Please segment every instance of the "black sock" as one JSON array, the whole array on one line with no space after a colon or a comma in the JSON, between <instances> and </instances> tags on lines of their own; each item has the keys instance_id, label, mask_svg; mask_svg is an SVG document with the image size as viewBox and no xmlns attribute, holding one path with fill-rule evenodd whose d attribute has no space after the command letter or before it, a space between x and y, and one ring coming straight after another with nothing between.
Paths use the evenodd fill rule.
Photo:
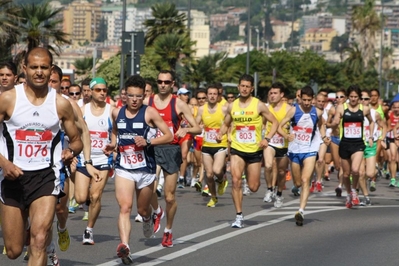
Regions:
<instances>
[{"instance_id":1,"label":"black sock","mask_svg":"<svg viewBox=\"0 0 399 266\"><path fill-rule=\"evenodd\" d=\"M268 187L269 192L270 191L273 191L273 187Z\"/></svg>"},{"instance_id":2,"label":"black sock","mask_svg":"<svg viewBox=\"0 0 399 266\"><path fill-rule=\"evenodd\" d=\"M240 213L237 213L237 215L242 215L242 212L238 212Z\"/></svg>"},{"instance_id":3,"label":"black sock","mask_svg":"<svg viewBox=\"0 0 399 266\"><path fill-rule=\"evenodd\" d=\"M281 197L282 196L282 192L278 191L277 192L277 196Z\"/></svg>"}]
</instances>

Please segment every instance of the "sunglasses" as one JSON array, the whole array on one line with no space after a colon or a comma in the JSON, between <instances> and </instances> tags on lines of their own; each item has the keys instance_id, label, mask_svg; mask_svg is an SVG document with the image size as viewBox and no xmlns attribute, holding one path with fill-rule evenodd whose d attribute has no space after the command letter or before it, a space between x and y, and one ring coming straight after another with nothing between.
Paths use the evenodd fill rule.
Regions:
<instances>
[{"instance_id":1,"label":"sunglasses","mask_svg":"<svg viewBox=\"0 0 399 266\"><path fill-rule=\"evenodd\" d=\"M157 84L161 85L163 82L165 85L169 85L173 82L170 80L157 80Z\"/></svg>"},{"instance_id":2,"label":"sunglasses","mask_svg":"<svg viewBox=\"0 0 399 266\"><path fill-rule=\"evenodd\" d=\"M342 98L341 99L346 97L344 96L336 96L336 99Z\"/></svg>"},{"instance_id":3,"label":"sunglasses","mask_svg":"<svg viewBox=\"0 0 399 266\"><path fill-rule=\"evenodd\" d=\"M205 100L207 98L205 97L199 97L201 98L197 98L197 100Z\"/></svg>"},{"instance_id":4,"label":"sunglasses","mask_svg":"<svg viewBox=\"0 0 399 266\"><path fill-rule=\"evenodd\" d=\"M71 87L67 86L65 87L61 87L62 90L69 89Z\"/></svg>"},{"instance_id":5,"label":"sunglasses","mask_svg":"<svg viewBox=\"0 0 399 266\"><path fill-rule=\"evenodd\" d=\"M72 96L78 96L82 93L78 92L69 92L69 95Z\"/></svg>"},{"instance_id":6,"label":"sunglasses","mask_svg":"<svg viewBox=\"0 0 399 266\"><path fill-rule=\"evenodd\" d=\"M95 89L91 89L96 92L99 92L104 91L102 92L107 93L108 89L106 88L93 88Z\"/></svg>"},{"instance_id":7,"label":"sunglasses","mask_svg":"<svg viewBox=\"0 0 399 266\"><path fill-rule=\"evenodd\" d=\"M361 98L361 100L365 100L366 101L370 100L370 98Z\"/></svg>"},{"instance_id":8,"label":"sunglasses","mask_svg":"<svg viewBox=\"0 0 399 266\"><path fill-rule=\"evenodd\" d=\"M230 99L234 99L236 97L232 96L229 96L226 98Z\"/></svg>"}]
</instances>

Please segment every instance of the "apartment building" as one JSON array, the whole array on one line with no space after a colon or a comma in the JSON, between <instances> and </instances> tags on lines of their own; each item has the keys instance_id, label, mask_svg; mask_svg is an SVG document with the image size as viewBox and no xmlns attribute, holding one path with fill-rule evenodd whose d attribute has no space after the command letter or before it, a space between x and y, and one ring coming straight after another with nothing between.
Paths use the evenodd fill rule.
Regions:
<instances>
[{"instance_id":1,"label":"apartment building","mask_svg":"<svg viewBox=\"0 0 399 266\"><path fill-rule=\"evenodd\" d=\"M331 47L331 42L334 37L337 36L337 32L335 29L331 28L313 28L306 31L304 36L303 37L300 42L300 48L305 50L308 49L312 50L316 52L322 52L329 51Z\"/></svg>"}]
</instances>

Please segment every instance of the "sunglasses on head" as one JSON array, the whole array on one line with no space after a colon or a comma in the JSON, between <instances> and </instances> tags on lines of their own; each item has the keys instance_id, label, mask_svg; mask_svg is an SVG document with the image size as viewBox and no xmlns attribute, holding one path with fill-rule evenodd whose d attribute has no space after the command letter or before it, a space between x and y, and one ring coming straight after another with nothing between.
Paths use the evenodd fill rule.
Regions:
<instances>
[{"instance_id":1,"label":"sunglasses on head","mask_svg":"<svg viewBox=\"0 0 399 266\"><path fill-rule=\"evenodd\" d=\"M170 80L157 80L157 84L161 85L163 82L165 85L169 85L173 82Z\"/></svg>"},{"instance_id":2,"label":"sunglasses on head","mask_svg":"<svg viewBox=\"0 0 399 266\"><path fill-rule=\"evenodd\" d=\"M78 92L69 92L69 95L72 96L78 96L82 93Z\"/></svg>"}]
</instances>

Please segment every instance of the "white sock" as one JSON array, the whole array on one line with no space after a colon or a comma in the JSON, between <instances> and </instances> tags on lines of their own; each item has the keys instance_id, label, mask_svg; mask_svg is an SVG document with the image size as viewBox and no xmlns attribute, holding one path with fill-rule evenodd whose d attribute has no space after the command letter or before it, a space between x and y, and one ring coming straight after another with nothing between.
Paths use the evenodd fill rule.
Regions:
<instances>
[{"instance_id":1,"label":"white sock","mask_svg":"<svg viewBox=\"0 0 399 266\"><path fill-rule=\"evenodd\" d=\"M172 229L169 229L165 228L164 231L164 233L172 233Z\"/></svg>"}]
</instances>

